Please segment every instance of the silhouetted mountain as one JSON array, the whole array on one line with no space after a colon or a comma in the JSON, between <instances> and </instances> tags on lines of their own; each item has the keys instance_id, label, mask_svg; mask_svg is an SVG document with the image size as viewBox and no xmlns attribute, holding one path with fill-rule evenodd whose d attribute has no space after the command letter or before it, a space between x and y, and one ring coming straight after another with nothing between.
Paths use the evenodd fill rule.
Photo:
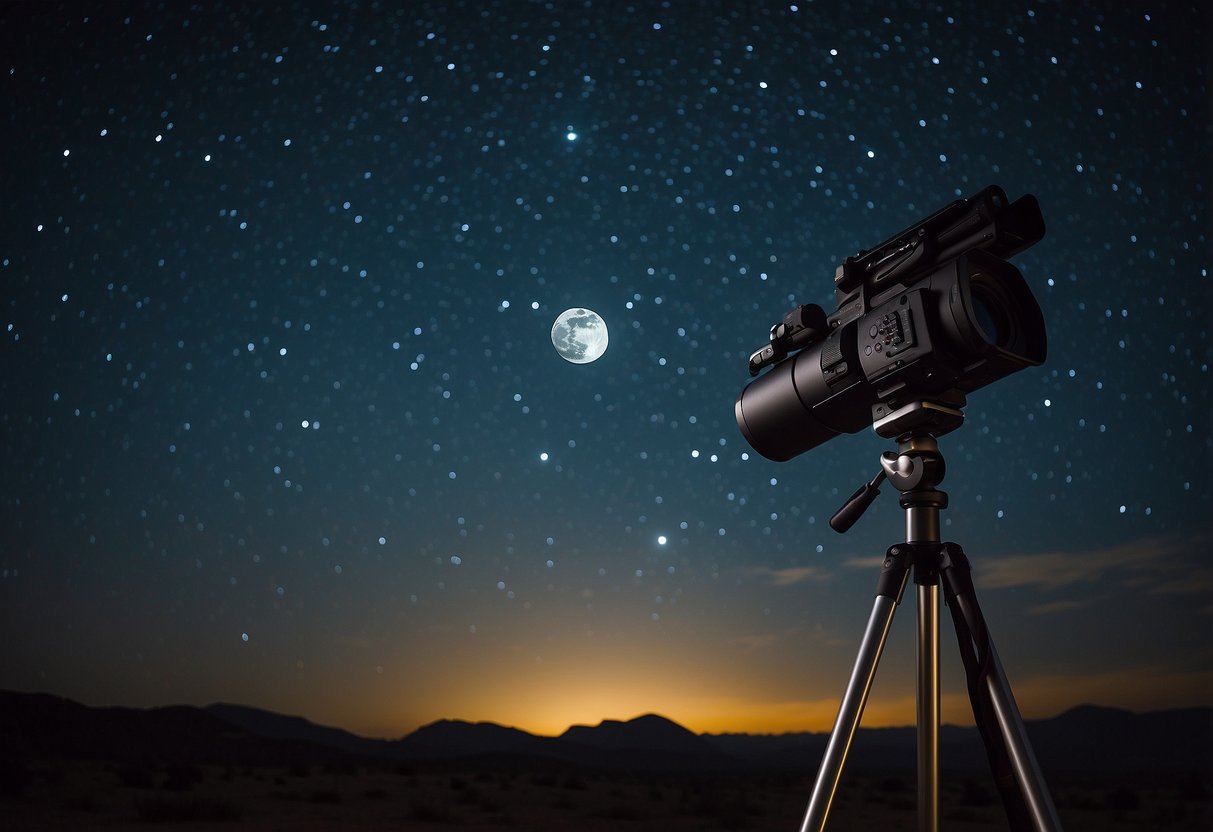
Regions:
<instances>
[{"instance_id":1,"label":"silhouetted mountain","mask_svg":"<svg viewBox=\"0 0 1213 832\"><path fill-rule=\"evenodd\" d=\"M399 740L372 739L356 735L342 729L319 725L299 716L288 716L257 708L220 703L207 706L206 711L253 734L272 739L308 742L368 757L383 757L404 760L432 760L492 755L550 756L550 738L539 737L520 730L486 722L474 723L458 720L440 720L425 726Z\"/></svg>"},{"instance_id":2,"label":"silhouetted mountain","mask_svg":"<svg viewBox=\"0 0 1213 832\"><path fill-rule=\"evenodd\" d=\"M396 756L397 744L388 740L365 738L341 729L318 725L302 717L285 715L252 707L222 703L208 705L204 710L208 713L251 734L275 740L287 740L312 743L363 756Z\"/></svg>"},{"instance_id":3,"label":"silhouetted mountain","mask_svg":"<svg viewBox=\"0 0 1213 832\"><path fill-rule=\"evenodd\" d=\"M52 695L0 691L0 756L22 759L92 759L132 762L237 764L244 765L275 765L287 761L293 763L323 763L346 759L345 755L325 745L272 740L243 729L195 707L179 706L145 709L115 707L93 708Z\"/></svg>"},{"instance_id":4,"label":"silhouetted mountain","mask_svg":"<svg viewBox=\"0 0 1213 832\"><path fill-rule=\"evenodd\" d=\"M1197 708L1136 714L1129 711L1086 705L1069 710L1054 718L1028 723L1028 729L1036 754L1054 769L1076 771L1179 770L1199 769L1213 772L1213 708Z\"/></svg>"},{"instance_id":5,"label":"silhouetted mountain","mask_svg":"<svg viewBox=\"0 0 1213 832\"><path fill-rule=\"evenodd\" d=\"M441 720L422 727L395 744L399 752L412 759L437 759L494 754L549 756L551 739L533 735L521 730L487 722L472 723L456 720Z\"/></svg>"},{"instance_id":6,"label":"silhouetted mountain","mask_svg":"<svg viewBox=\"0 0 1213 832\"><path fill-rule=\"evenodd\" d=\"M1055 771L1161 771L1196 770L1213 772L1213 708L1186 709L1137 714L1122 710L1084 704L1049 719L1025 722L1029 740L1043 769ZM760 767L784 770L817 768L829 739L827 734L800 733L775 736L729 735L704 735L720 750ZM848 758L849 764L865 770L911 768L916 765L917 732L914 727L859 730ZM984 770L988 765L985 748L976 729L945 725L940 732L940 765L951 770Z\"/></svg>"},{"instance_id":7,"label":"silhouetted mountain","mask_svg":"<svg viewBox=\"0 0 1213 832\"><path fill-rule=\"evenodd\" d=\"M667 718L652 713L628 721L606 720L593 727L581 725L571 727L552 742L564 753L587 765L633 770L704 772L737 769L741 761Z\"/></svg>"},{"instance_id":8,"label":"silhouetted mountain","mask_svg":"<svg viewBox=\"0 0 1213 832\"><path fill-rule=\"evenodd\" d=\"M629 721L604 720L595 727L581 725L569 727L558 739L564 742L573 742L593 748L615 751L658 751L673 754L720 754L720 750L699 736L668 719L654 714L648 714Z\"/></svg>"},{"instance_id":9,"label":"silhouetted mountain","mask_svg":"<svg viewBox=\"0 0 1213 832\"><path fill-rule=\"evenodd\" d=\"M432 760L491 756L556 761L587 767L616 769L701 771L726 769L735 762L693 733L663 717L649 715L625 722L608 720L595 727L575 726L559 737L539 737L520 730L493 724L443 720L424 727L397 743L397 749L409 760Z\"/></svg>"},{"instance_id":10,"label":"silhouetted mountain","mask_svg":"<svg viewBox=\"0 0 1213 832\"><path fill-rule=\"evenodd\" d=\"M521 760L602 768L659 771L720 771L745 769L815 771L829 737L825 734L743 735L697 735L663 717L651 714L625 722L608 720L596 726L574 726L558 737L543 737L496 724L441 720L396 741L369 739L303 719L236 705L213 705L205 709L183 706L150 709L92 708L54 696L0 691L0 756L21 759L89 759L258 765L347 762L356 757L426 762L480 759ZM1192 771L1213 774L1213 708L1141 713L1084 705L1050 719L1028 722L1028 733L1043 769L1047 772L1143 772ZM859 730L848 763L857 770L914 770L916 757L916 730L912 727ZM986 754L976 729L942 726L941 761L945 769L985 769Z\"/></svg>"}]
</instances>

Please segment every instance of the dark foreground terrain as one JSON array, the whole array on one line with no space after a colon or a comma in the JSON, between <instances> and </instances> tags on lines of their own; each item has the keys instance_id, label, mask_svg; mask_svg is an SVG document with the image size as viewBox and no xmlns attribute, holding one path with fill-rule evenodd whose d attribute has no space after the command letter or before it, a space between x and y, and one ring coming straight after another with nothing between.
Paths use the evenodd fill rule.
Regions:
<instances>
[{"instance_id":1,"label":"dark foreground terrain","mask_svg":"<svg viewBox=\"0 0 1213 832\"><path fill-rule=\"evenodd\" d=\"M558 769L550 766L481 765L309 766L251 768L177 765L158 767L96 762L34 763L4 772L6 795L0 799L0 812L7 830L139 830L161 828L200 830L500 830L796 830L802 818L812 778L765 774L680 776ZM1067 831L1207 830L1213 827L1207 782L1124 781L1056 776L1050 785ZM830 830L914 829L917 822L913 775L862 773L845 781L831 818ZM1007 829L996 794L979 778L944 778L942 817L948 831Z\"/></svg>"},{"instance_id":2,"label":"dark foreground terrain","mask_svg":"<svg viewBox=\"0 0 1213 832\"><path fill-rule=\"evenodd\" d=\"M237 706L93 709L58 697L0 691L0 829L7 830L467 830L764 830L798 830L826 737L818 734L770 736L697 735L657 715L576 728L555 739L483 723L439 722L396 741L370 740L299 719ZM1213 711L1206 709L1142 714L1086 707L1028 726L1065 829L1072 832L1213 830ZM911 830L917 827L913 729L861 730L830 819L829 830ZM974 730L947 727L942 736L941 819L949 832L1008 828Z\"/></svg>"}]
</instances>

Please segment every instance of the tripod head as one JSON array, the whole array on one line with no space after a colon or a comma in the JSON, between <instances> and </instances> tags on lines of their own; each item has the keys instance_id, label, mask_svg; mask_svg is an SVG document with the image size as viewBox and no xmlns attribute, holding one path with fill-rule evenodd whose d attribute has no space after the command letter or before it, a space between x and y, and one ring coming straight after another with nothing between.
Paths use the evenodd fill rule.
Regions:
<instances>
[{"instance_id":1,"label":"tripod head","mask_svg":"<svg viewBox=\"0 0 1213 832\"><path fill-rule=\"evenodd\" d=\"M841 534L848 531L879 495L879 485L886 479L901 493L900 504L908 513L908 540L925 539L938 540L938 511L947 506L947 495L936 488L944 477L947 468L935 437L957 428L963 423L962 400L959 405L930 401L918 401L897 410L877 422L874 427L879 435L898 440L898 452L883 452L880 459L881 469L874 478L860 487L830 519L830 527ZM925 514L913 509L929 509Z\"/></svg>"}]
</instances>

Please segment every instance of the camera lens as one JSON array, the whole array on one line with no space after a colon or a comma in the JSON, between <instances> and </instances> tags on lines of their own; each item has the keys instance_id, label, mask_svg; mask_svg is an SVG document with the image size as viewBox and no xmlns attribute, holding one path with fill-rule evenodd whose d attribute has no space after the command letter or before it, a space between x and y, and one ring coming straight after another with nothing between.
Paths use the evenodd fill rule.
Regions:
<instances>
[{"instance_id":1,"label":"camera lens","mask_svg":"<svg viewBox=\"0 0 1213 832\"><path fill-rule=\"evenodd\" d=\"M1013 339L1013 327L1008 311L1004 294L990 275L980 272L973 275L971 281L971 299L976 323L987 341L1001 348L1009 348Z\"/></svg>"}]
</instances>

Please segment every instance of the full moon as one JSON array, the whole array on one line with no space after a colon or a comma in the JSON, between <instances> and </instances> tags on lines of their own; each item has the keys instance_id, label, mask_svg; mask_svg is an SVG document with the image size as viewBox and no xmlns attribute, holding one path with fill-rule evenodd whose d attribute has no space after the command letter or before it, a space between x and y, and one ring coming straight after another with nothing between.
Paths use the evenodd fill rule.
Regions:
<instances>
[{"instance_id":1,"label":"full moon","mask_svg":"<svg viewBox=\"0 0 1213 832\"><path fill-rule=\"evenodd\" d=\"M604 319L594 311L583 308L570 308L561 313L554 322L551 332L551 340L558 354L567 361L577 364L585 364L595 361L606 351L608 344L608 332Z\"/></svg>"}]
</instances>

